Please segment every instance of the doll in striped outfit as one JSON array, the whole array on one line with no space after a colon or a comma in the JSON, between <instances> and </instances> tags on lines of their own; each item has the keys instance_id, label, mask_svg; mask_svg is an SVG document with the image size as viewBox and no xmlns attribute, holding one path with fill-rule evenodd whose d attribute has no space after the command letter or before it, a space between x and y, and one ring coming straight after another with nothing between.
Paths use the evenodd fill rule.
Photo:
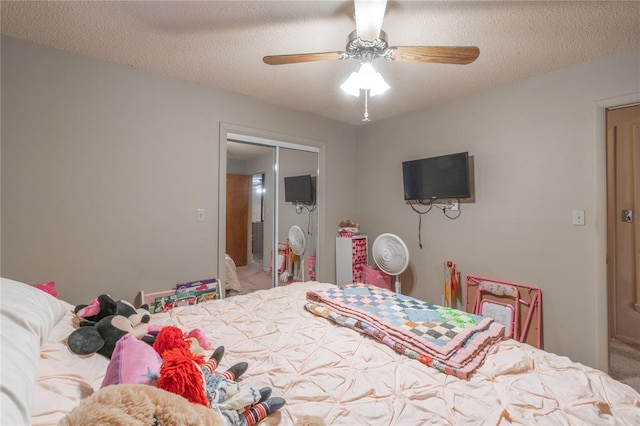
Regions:
<instances>
[{"instance_id":1,"label":"doll in striped outfit","mask_svg":"<svg viewBox=\"0 0 640 426\"><path fill-rule=\"evenodd\" d=\"M184 342L183 334L180 328L170 326L162 328L153 346L163 359L158 382L158 387L178 394L195 403L204 405L219 412L230 426L252 426L285 405L285 400L278 397L271 397L271 388L266 387L259 390L250 386L244 386L236 381L248 368L247 362L238 363L222 373L215 371L224 353L224 347L218 347L206 362L204 356L194 354L189 348L189 344Z\"/></svg>"}]
</instances>

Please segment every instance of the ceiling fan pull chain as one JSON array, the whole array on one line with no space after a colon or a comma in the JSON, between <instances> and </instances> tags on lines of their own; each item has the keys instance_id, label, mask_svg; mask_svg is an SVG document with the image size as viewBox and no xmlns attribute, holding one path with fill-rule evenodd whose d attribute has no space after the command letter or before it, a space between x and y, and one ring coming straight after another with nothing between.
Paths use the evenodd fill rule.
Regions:
<instances>
[{"instance_id":1,"label":"ceiling fan pull chain","mask_svg":"<svg viewBox=\"0 0 640 426\"><path fill-rule=\"evenodd\" d=\"M365 95L365 105L364 116L362 120L363 122L367 122L370 121L368 111L368 95L369 91L367 88L365 91L364 89Z\"/></svg>"}]
</instances>

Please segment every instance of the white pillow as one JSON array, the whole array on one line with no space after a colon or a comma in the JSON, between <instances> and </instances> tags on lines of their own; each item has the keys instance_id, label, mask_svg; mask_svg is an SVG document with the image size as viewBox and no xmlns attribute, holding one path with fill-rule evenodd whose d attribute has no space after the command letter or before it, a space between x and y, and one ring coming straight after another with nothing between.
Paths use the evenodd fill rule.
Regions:
<instances>
[{"instance_id":1,"label":"white pillow","mask_svg":"<svg viewBox=\"0 0 640 426\"><path fill-rule=\"evenodd\" d=\"M0 425L27 425L31 423L30 410L33 390L36 382L40 349L53 327L64 315L68 308L66 304L41 290L26 284L1 277L0 292L0 351L2 363L0 371L0 386L1 396Z\"/></svg>"}]
</instances>

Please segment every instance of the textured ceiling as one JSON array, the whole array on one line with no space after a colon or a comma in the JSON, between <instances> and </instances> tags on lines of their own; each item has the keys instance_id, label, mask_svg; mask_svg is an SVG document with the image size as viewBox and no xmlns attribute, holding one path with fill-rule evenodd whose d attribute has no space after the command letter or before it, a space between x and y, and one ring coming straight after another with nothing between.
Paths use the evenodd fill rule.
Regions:
<instances>
[{"instance_id":1,"label":"textured ceiling","mask_svg":"<svg viewBox=\"0 0 640 426\"><path fill-rule=\"evenodd\" d=\"M3 1L1 13L1 29L3 34L189 81L246 95L289 108L308 112L354 124L360 125L365 101L342 93L339 86L359 64L353 60L270 66L261 62L264 55L334 51L344 50L347 36L355 28L352 1L122 1L61 2L55 1ZM480 48L480 57L471 65L451 65L377 61L373 63L392 87L386 94L370 99L369 112L373 121L420 109L452 98L482 91L492 87L640 46L640 2L476 1L389 1L383 24L391 45L474 45Z\"/></svg>"}]
</instances>

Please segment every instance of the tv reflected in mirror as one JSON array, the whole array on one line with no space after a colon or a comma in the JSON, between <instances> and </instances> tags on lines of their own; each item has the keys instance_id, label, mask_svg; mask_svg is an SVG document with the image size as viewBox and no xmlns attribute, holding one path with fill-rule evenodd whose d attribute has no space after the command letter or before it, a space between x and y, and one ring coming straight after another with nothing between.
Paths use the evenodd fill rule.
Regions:
<instances>
[{"instance_id":1,"label":"tv reflected in mirror","mask_svg":"<svg viewBox=\"0 0 640 426\"><path fill-rule=\"evenodd\" d=\"M285 202L288 202L298 204L313 204L314 200L314 193L311 175L303 175L299 176L284 177L285 198Z\"/></svg>"}]
</instances>

